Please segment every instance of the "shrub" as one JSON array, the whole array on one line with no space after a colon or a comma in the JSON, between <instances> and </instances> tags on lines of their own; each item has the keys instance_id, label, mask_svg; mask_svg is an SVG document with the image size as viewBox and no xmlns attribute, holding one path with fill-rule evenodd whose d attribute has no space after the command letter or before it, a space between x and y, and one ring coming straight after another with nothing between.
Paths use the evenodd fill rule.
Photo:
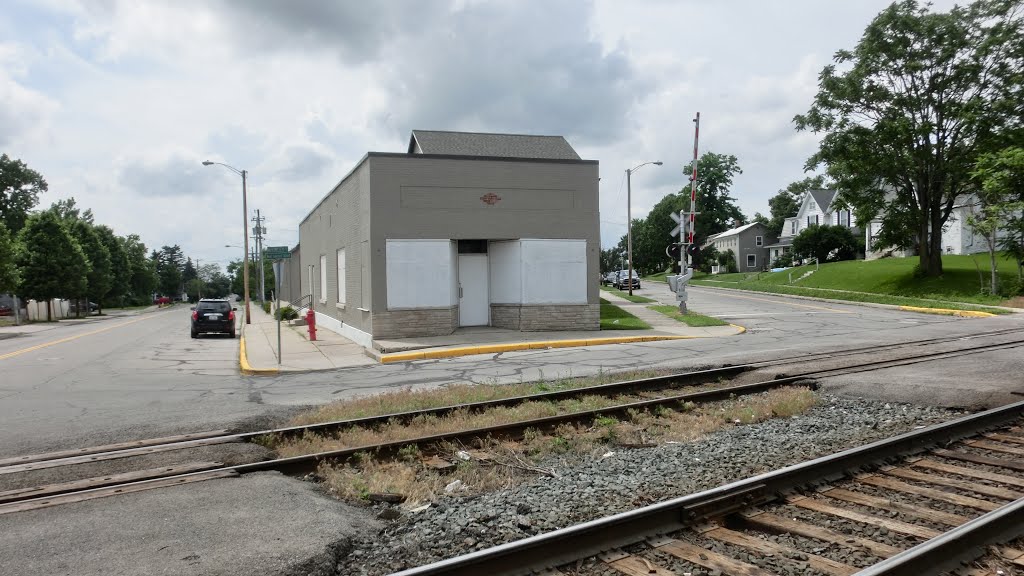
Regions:
<instances>
[{"instance_id":1,"label":"shrub","mask_svg":"<svg viewBox=\"0 0 1024 576\"><path fill-rule=\"evenodd\" d=\"M773 261L772 266L774 268L778 268L789 267L793 266L793 252L785 252Z\"/></svg>"},{"instance_id":2,"label":"shrub","mask_svg":"<svg viewBox=\"0 0 1024 576\"><path fill-rule=\"evenodd\" d=\"M290 306L285 306L278 309L275 314L275 317L280 320L290 320L298 318L299 315L297 310Z\"/></svg>"},{"instance_id":3,"label":"shrub","mask_svg":"<svg viewBox=\"0 0 1024 576\"><path fill-rule=\"evenodd\" d=\"M268 314L272 313L271 312L271 303L267 301L264 301L262 305L263 310Z\"/></svg>"}]
</instances>

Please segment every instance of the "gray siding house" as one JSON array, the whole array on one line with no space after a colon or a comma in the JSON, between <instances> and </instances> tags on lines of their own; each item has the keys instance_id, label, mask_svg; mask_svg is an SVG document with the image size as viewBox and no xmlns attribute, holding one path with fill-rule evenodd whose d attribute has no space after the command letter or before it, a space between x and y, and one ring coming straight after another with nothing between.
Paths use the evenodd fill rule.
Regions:
<instances>
[{"instance_id":1,"label":"gray siding house","mask_svg":"<svg viewBox=\"0 0 1024 576\"><path fill-rule=\"evenodd\" d=\"M303 220L299 229L301 250L288 262L289 296L311 295L318 323L370 348L373 339L443 335L465 326L493 326L519 330L597 330L599 326L598 266L599 260L598 161L582 160L563 137L426 131L415 130L406 153L369 152Z\"/></svg>"},{"instance_id":2,"label":"gray siding house","mask_svg":"<svg viewBox=\"0 0 1024 576\"><path fill-rule=\"evenodd\" d=\"M777 238L769 232L764 224L758 223L751 223L720 233L709 238L704 246L713 246L721 253L732 251L736 261L739 272L760 270L768 267L768 245L776 243Z\"/></svg>"}]
</instances>

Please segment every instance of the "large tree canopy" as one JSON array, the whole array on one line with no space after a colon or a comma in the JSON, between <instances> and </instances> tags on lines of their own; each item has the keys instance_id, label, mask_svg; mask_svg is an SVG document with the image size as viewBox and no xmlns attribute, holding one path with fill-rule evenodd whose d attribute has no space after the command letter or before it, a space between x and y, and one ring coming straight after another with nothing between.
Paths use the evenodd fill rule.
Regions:
<instances>
[{"instance_id":1,"label":"large tree canopy","mask_svg":"<svg viewBox=\"0 0 1024 576\"><path fill-rule=\"evenodd\" d=\"M29 213L38 203L38 194L47 190L48 186L44 178L37 172L31 169L20 160L11 158L6 154L1 154L0 159L0 219L6 226L11 234L15 234L21 230Z\"/></svg>"},{"instance_id":2,"label":"large tree canopy","mask_svg":"<svg viewBox=\"0 0 1024 576\"><path fill-rule=\"evenodd\" d=\"M883 229L914 227L923 274L941 275L941 229L948 218L957 196L970 190L970 169L980 153L991 149L1002 136L1021 126L1024 101L1020 75L1024 62L1024 42L1020 2L1011 0L983 0L943 13L932 12L914 0L902 0L883 10L870 24L855 49L836 52L834 65L826 66L819 76L819 91L809 112L794 118L798 129L824 133L819 151L807 161L808 170L823 165L844 192L845 201L856 210L859 222L880 215Z\"/></svg>"},{"instance_id":3,"label":"large tree canopy","mask_svg":"<svg viewBox=\"0 0 1024 576\"><path fill-rule=\"evenodd\" d=\"M20 279L20 275L16 263L16 246L14 240L8 231L4 223L0 220L0 293L11 293L15 292Z\"/></svg>"},{"instance_id":4,"label":"large tree canopy","mask_svg":"<svg viewBox=\"0 0 1024 576\"><path fill-rule=\"evenodd\" d=\"M18 262L22 275L20 293L29 298L41 301L47 301L53 298L79 295L84 293L87 285L88 261L81 247L52 210L29 216L19 235L21 246L18 255ZM51 310L48 306L48 319Z\"/></svg>"}]
</instances>

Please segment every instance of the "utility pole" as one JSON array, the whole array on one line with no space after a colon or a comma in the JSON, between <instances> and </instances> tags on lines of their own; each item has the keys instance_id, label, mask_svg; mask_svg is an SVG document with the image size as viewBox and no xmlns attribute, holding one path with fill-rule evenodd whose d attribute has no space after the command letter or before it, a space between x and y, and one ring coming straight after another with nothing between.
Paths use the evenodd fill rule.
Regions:
<instances>
[{"instance_id":1,"label":"utility pole","mask_svg":"<svg viewBox=\"0 0 1024 576\"><path fill-rule=\"evenodd\" d=\"M253 230L256 241L256 248L258 256L257 264L259 273L260 295L261 306L265 300L265 277L263 259L263 239L267 229L262 225L264 220L260 214L260 210L256 209L257 215L253 220L256 224Z\"/></svg>"}]
</instances>

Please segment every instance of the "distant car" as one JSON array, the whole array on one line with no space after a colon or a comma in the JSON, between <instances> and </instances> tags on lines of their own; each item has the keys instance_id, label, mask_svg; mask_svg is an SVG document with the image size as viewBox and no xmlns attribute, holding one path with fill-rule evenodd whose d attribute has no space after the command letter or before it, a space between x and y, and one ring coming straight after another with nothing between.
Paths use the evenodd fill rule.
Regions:
<instances>
[{"instance_id":1,"label":"distant car","mask_svg":"<svg viewBox=\"0 0 1024 576\"><path fill-rule=\"evenodd\" d=\"M616 273L615 279L613 282L614 287L620 290L628 290L632 283L632 289L641 289L640 279L635 270L633 272L632 277L630 277L629 270L621 270Z\"/></svg>"},{"instance_id":2,"label":"distant car","mask_svg":"<svg viewBox=\"0 0 1024 576\"><path fill-rule=\"evenodd\" d=\"M172 302L171 298L166 296L161 296L154 298L153 303L155 305L171 304Z\"/></svg>"},{"instance_id":3,"label":"distant car","mask_svg":"<svg viewBox=\"0 0 1024 576\"><path fill-rule=\"evenodd\" d=\"M191 337L196 338L202 333L216 333L227 334L234 339L236 334L235 321L235 310L227 300L221 299L202 299L192 308L191 323Z\"/></svg>"},{"instance_id":4,"label":"distant car","mask_svg":"<svg viewBox=\"0 0 1024 576\"><path fill-rule=\"evenodd\" d=\"M606 285L610 284L614 284L617 276L617 271L606 272L602 277L601 282Z\"/></svg>"},{"instance_id":5,"label":"distant car","mask_svg":"<svg viewBox=\"0 0 1024 576\"><path fill-rule=\"evenodd\" d=\"M13 309L9 306L4 305L0 305L0 316L8 316L13 315Z\"/></svg>"},{"instance_id":6,"label":"distant car","mask_svg":"<svg viewBox=\"0 0 1024 576\"><path fill-rule=\"evenodd\" d=\"M98 305L93 302L88 302L87 305L83 305L83 312L92 313L98 311ZM77 300L71 300L69 304L69 312L76 314L78 313L79 303Z\"/></svg>"}]
</instances>

